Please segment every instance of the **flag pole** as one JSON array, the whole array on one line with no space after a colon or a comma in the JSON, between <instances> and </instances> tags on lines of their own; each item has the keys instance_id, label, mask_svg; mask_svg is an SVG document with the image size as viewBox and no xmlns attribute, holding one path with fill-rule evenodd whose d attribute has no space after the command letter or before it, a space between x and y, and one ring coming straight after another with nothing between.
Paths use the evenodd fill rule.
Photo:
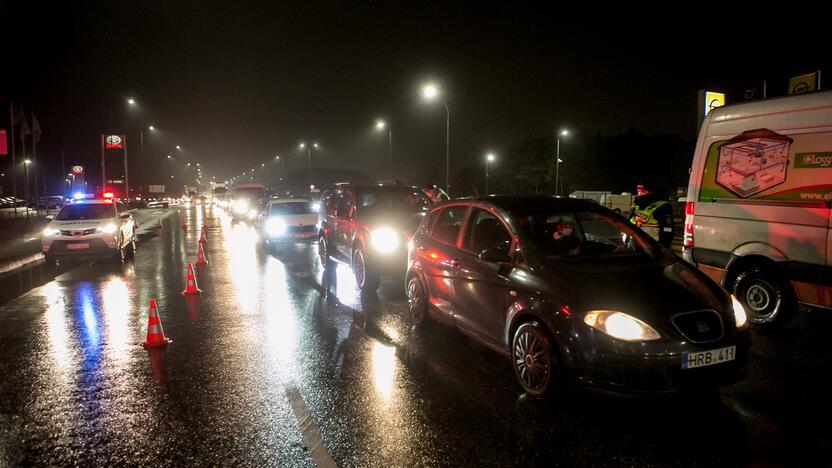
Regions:
<instances>
[{"instance_id":1,"label":"flag pole","mask_svg":"<svg viewBox=\"0 0 832 468\"><path fill-rule=\"evenodd\" d=\"M26 134L25 129L25 113L24 116L24 120L21 124L21 128L20 135L22 143L22 148L24 160L25 177L24 190L26 217L29 218L29 208L28 206L30 194L29 191L29 186L28 165L25 163L26 159L26 143L25 138ZM20 113L23 113L22 109Z\"/></svg>"},{"instance_id":2,"label":"flag pole","mask_svg":"<svg viewBox=\"0 0 832 468\"><path fill-rule=\"evenodd\" d=\"M15 124L13 103L10 102L11 143L12 155L12 185L14 201L13 202L13 217L16 218L17 212L17 202L16 179L16 164L15 141L15 134L14 132Z\"/></svg>"}]
</instances>

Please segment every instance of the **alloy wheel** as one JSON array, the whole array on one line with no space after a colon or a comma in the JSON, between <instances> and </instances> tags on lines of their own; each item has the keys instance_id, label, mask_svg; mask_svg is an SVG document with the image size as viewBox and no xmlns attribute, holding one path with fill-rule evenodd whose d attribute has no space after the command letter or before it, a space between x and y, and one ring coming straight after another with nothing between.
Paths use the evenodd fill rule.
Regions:
<instances>
[{"instance_id":1,"label":"alloy wheel","mask_svg":"<svg viewBox=\"0 0 832 468\"><path fill-rule=\"evenodd\" d=\"M551 374L551 355L544 337L536 324L524 324L518 329L513 342L513 359L516 376L526 392L534 396L540 396L546 392Z\"/></svg>"}]
</instances>

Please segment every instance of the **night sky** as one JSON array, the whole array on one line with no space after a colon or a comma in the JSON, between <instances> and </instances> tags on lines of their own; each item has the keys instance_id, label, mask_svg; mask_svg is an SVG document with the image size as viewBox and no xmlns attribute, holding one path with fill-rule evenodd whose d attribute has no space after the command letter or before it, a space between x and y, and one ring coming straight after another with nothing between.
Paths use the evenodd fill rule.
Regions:
<instances>
[{"instance_id":1,"label":"night sky","mask_svg":"<svg viewBox=\"0 0 832 468\"><path fill-rule=\"evenodd\" d=\"M348 2L102 1L94 2L0 1L0 37L4 48L0 96L37 113L43 129L42 155L55 161L63 147L69 162L94 163L98 157L98 134L109 130L111 107L115 130L125 131L135 152L138 129L152 123L161 130L145 139L145 171L152 174L173 145L182 145L181 161L201 161L210 175L225 178L279 155L289 159L289 169L305 167L306 158L296 147L301 140L320 142L323 151L313 156L317 167L356 168L373 177L385 177L387 139L373 129L376 118L383 117L392 125L396 177L415 184L444 177L445 112L441 103L426 103L420 99L419 84L434 79L450 107L452 173L480 161L486 150L498 151L567 126L579 135L620 133L631 128L650 134L673 133L691 137L695 132L698 88L729 90L729 100L737 100L738 91L767 79L771 94L783 94L789 76L828 68L831 40L821 14L709 10L702 6L669 10L606 10L599 4L589 12L558 8L554 3L538 4L507 2L495 7L483 2L451 3ZM140 108L128 109L126 97L135 97Z\"/></svg>"}]
</instances>

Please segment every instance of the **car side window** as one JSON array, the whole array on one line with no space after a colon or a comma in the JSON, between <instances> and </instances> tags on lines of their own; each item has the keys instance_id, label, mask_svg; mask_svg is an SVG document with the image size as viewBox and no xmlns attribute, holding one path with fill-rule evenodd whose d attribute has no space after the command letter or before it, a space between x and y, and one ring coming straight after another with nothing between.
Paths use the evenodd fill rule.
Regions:
<instances>
[{"instance_id":1,"label":"car side window","mask_svg":"<svg viewBox=\"0 0 832 468\"><path fill-rule=\"evenodd\" d=\"M352 216L353 194L350 192L345 192L340 193L336 202L336 214L338 217L342 217L346 218Z\"/></svg>"},{"instance_id":2,"label":"car side window","mask_svg":"<svg viewBox=\"0 0 832 468\"><path fill-rule=\"evenodd\" d=\"M470 222L463 243L463 249L476 253L479 253L486 249L497 247L505 254L509 256L512 239L512 236L499 219L488 211L481 209L475 209Z\"/></svg>"},{"instance_id":3,"label":"car side window","mask_svg":"<svg viewBox=\"0 0 832 468\"><path fill-rule=\"evenodd\" d=\"M453 206L445 209L440 212L432 230L431 236L438 241L455 246L457 238L462 226L468 206Z\"/></svg>"}]
</instances>

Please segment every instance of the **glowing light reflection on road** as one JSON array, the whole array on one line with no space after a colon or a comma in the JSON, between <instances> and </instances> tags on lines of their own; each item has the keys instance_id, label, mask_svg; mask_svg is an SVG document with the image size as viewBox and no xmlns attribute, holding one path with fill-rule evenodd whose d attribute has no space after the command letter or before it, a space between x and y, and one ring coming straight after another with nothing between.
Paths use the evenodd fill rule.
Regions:
<instances>
[{"instance_id":1,"label":"glowing light reflection on road","mask_svg":"<svg viewBox=\"0 0 832 468\"><path fill-rule=\"evenodd\" d=\"M264 289L263 311L265 319L265 335L268 348L280 367L287 370L291 369L294 364L295 347L297 336L297 326L294 308L289 299L288 292L291 287L285 265L273 257L269 257L266 262L263 281Z\"/></svg>"},{"instance_id":2,"label":"glowing light reflection on road","mask_svg":"<svg viewBox=\"0 0 832 468\"><path fill-rule=\"evenodd\" d=\"M375 390L386 400L389 400L393 392L393 386L396 370L396 364L395 347L385 345L376 341L373 345L373 354L372 358Z\"/></svg>"},{"instance_id":3,"label":"glowing light reflection on road","mask_svg":"<svg viewBox=\"0 0 832 468\"><path fill-rule=\"evenodd\" d=\"M56 366L62 371L68 369L71 363L70 349L68 347L68 333L66 319L66 307L64 297L64 289L56 282L51 282L43 287L42 291L47 303L47 308L45 314L50 347Z\"/></svg>"},{"instance_id":4,"label":"glowing light reflection on road","mask_svg":"<svg viewBox=\"0 0 832 468\"><path fill-rule=\"evenodd\" d=\"M123 358L124 351L128 345L130 330L128 324L130 309L129 292L127 286L121 277L115 276L108 279L103 286L102 295L103 314L107 329L107 354L113 358Z\"/></svg>"},{"instance_id":5,"label":"glowing light reflection on road","mask_svg":"<svg viewBox=\"0 0 832 468\"><path fill-rule=\"evenodd\" d=\"M229 255L229 274L231 275L238 303L243 314L248 315L255 313L258 303L258 290L261 279L257 255L257 247L258 237L254 228L241 224L236 224L231 229L224 243Z\"/></svg>"}]
</instances>

